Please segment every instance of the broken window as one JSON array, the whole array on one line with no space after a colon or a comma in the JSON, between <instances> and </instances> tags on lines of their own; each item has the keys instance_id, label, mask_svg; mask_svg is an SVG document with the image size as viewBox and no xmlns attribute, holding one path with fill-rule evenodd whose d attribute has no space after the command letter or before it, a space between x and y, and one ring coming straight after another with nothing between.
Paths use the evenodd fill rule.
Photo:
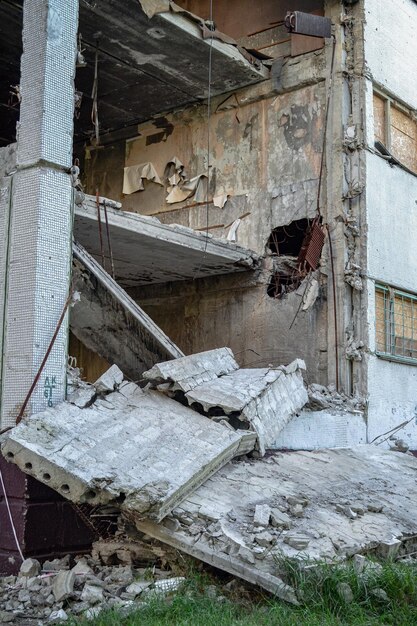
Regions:
<instances>
[{"instance_id":1,"label":"broken window","mask_svg":"<svg viewBox=\"0 0 417 626\"><path fill-rule=\"evenodd\" d=\"M373 97L374 125L374 133L375 141L382 143L389 153L408 169L417 174L417 121L407 109L387 96L374 92Z\"/></svg>"},{"instance_id":2,"label":"broken window","mask_svg":"<svg viewBox=\"0 0 417 626\"><path fill-rule=\"evenodd\" d=\"M411 359L417 361L417 296L385 285L376 285L376 350L378 355L406 361Z\"/></svg>"},{"instance_id":3,"label":"broken window","mask_svg":"<svg viewBox=\"0 0 417 626\"><path fill-rule=\"evenodd\" d=\"M277 257L274 261L274 270L267 288L267 294L273 298L281 298L286 294L296 290L310 271L317 269L324 243L324 232L319 218L312 220L306 218L292 221L289 225L277 227L271 232L266 246Z\"/></svg>"}]
</instances>

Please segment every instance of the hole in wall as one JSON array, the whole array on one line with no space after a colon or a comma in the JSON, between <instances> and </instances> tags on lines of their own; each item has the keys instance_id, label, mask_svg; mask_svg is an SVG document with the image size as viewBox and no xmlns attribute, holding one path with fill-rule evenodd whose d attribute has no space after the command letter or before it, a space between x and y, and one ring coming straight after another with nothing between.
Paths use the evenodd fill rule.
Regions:
<instances>
[{"instance_id":1,"label":"hole in wall","mask_svg":"<svg viewBox=\"0 0 417 626\"><path fill-rule=\"evenodd\" d=\"M267 248L274 254L294 257L298 257L305 237L310 225L311 220L305 218L303 219L295 220L288 225L276 227L272 230L267 243Z\"/></svg>"},{"instance_id":2,"label":"hole in wall","mask_svg":"<svg viewBox=\"0 0 417 626\"><path fill-rule=\"evenodd\" d=\"M14 459L14 453L9 451L8 453L7 451L6 458L12 459L13 457Z\"/></svg>"},{"instance_id":3,"label":"hole in wall","mask_svg":"<svg viewBox=\"0 0 417 626\"><path fill-rule=\"evenodd\" d=\"M43 480L48 481L51 479L51 475L48 473L44 473L43 476Z\"/></svg>"},{"instance_id":4,"label":"hole in wall","mask_svg":"<svg viewBox=\"0 0 417 626\"><path fill-rule=\"evenodd\" d=\"M304 275L294 272L294 274L288 274L277 272L272 274L267 289L267 295L272 298L278 299L283 297L287 294L297 290L304 278Z\"/></svg>"},{"instance_id":5,"label":"hole in wall","mask_svg":"<svg viewBox=\"0 0 417 626\"><path fill-rule=\"evenodd\" d=\"M84 496L86 500L91 500L95 498L96 496L96 492L93 490L88 490L84 495Z\"/></svg>"},{"instance_id":6,"label":"hole in wall","mask_svg":"<svg viewBox=\"0 0 417 626\"><path fill-rule=\"evenodd\" d=\"M68 493L70 490L70 488L68 484L65 484L61 485L61 491L65 493Z\"/></svg>"},{"instance_id":7,"label":"hole in wall","mask_svg":"<svg viewBox=\"0 0 417 626\"><path fill-rule=\"evenodd\" d=\"M31 470L32 468L33 467L31 462L27 462L26 464L25 462L25 467L26 469Z\"/></svg>"}]
</instances>

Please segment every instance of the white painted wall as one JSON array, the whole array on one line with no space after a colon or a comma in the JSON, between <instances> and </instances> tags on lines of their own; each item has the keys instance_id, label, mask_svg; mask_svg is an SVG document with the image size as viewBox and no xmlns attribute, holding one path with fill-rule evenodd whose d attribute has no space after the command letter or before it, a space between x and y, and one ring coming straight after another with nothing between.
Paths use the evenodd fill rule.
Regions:
<instances>
[{"instance_id":1,"label":"white painted wall","mask_svg":"<svg viewBox=\"0 0 417 626\"><path fill-rule=\"evenodd\" d=\"M312 411L305 410L295 417L284 427L272 448L277 449L302 450L310 450L326 448L343 448L366 443L366 425L363 414L359 412L346 412L330 410Z\"/></svg>"},{"instance_id":2,"label":"white painted wall","mask_svg":"<svg viewBox=\"0 0 417 626\"><path fill-rule=\"evenodd\" d=\"M412 107L417 108L417 73L416 69L417 47L417 2L413 0L365 0L365 59L374 81L396 95L401 100Z\"/></svg>"},{"instance_id":3,"label":"white painted wall","mask_svg":"<svg viewBox=\"0 0 417 626\"><path fill-rule=\"evenodd\" d=\"M368 362L368 391L369 399L368 422L368 441L410 419L410 424L396 435L406 441L413 450L417 449L417 366L383 360L375 355L375 279L417 293L417 178L397 167L392 167L378 155L367 153L367 211L368 233L368 317L370 344L370 354Z\"/></svg>"}]
</instances>

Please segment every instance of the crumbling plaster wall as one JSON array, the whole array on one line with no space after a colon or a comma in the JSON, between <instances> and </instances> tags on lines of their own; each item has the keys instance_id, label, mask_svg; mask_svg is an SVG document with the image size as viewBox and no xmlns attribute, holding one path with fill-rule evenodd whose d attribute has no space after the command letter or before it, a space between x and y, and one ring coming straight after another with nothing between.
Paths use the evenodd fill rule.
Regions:
<instances>
[{"instance_id":1,"label":"crumbling plaster wall","mask_svg":"<svg viewBox=\"0 0 417 626\"><path fill-rule=\"evenodd\" d=\"M374 141L374 125L372 101L372 81L368 79L366 111L367 144L370 149L366 154L367 277L369 354L367 358L368 372L368 441L408 420L409 424L394 435L406 442L413 450L417 449L417 367L402 363L387 361L376 356L375 282L385 283L417 294L417 261L415 253L415 234L417 230L417 177L396 166L391 166L382 158L372 152ZM417 3L412 0L365 0L365 56L367 67L367 78L371 77L376 85L385 89L388 94L414 109L417 105L417 74L415 70L415 60L417 56L417 42L415 36L415 26L417 22Z\"/></svg>"},{"instance_id":2,"label":"crumbling plaster wall","mask_svg":"<svg viewBox=\"0 0 417 626\"><path fill-rule=\"evenodd\" d=\"M242 218L237 233L237 242L263 254L271 229L304 217L314 217L316 203L326 96L326 85L331 51L328 45L326 49L284 61L279 83L271 80L213 101L210 123L210 196L227 193L230 197L223 209L189 201L171 206L165 204L166 190L157 184L145 182L145 191L123 197L123 209L154 215L163 222L181 224L205 231L208 222L209 232L215 236L225 237L234 220ZM225 345L230 345L243 365L288 362L299 356L306 360L311 379L327 384L327 289L326 282L328 249L324 248L320 295L309 311L298 310L306 286L280 300L270 298L266 292L272 271L270 258L255 280L245 282L242 277L215 278L190 284L180 283L137 290L132 294L164 331L187 353ZM94 194L97 173L150 161L162 178L166 164L174 155L182 161L190 177L207 172L207 106L201 105L156 120L139 128L140 137L127 143L125 163L120 163L120 149L113 149L113 159L108 160L107 148L96 153L87 174L86 189ZM120 180L107 192L110 197L120 199ZM298 311L296 321L290 326Z\"/></svg>"}]
</instances>

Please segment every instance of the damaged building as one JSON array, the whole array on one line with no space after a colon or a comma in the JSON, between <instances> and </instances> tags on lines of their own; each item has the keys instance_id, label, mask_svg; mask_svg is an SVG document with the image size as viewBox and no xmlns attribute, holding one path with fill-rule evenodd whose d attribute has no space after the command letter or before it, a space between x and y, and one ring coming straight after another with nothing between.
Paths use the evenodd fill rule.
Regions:
<instances>
[{"instance_id":1,"label":"damaged building","mask_svg":"<svg viewBox=\"0 0 417 626\"><path fill-rule=\"evenodd\" d=\"M413 0L272 0L211 3L207 0L0 0L0 383L0 430L2 434L0 509L0 571L13 571L20 566L18 543L26 554L42 557L87 551L95 534L83 508L112 503L138 530L288 598L266 559L253 574L254 557L273 541L275 530L248 549L248 537L231 529L230 508L239 496L228 483L229 467L243 483L256 458L260 482L277 481L280 463L262 457L266 450L309 452L277 455L288 477L296 458L314 475L314 459L347 469L369 456L369 475L376 477L378 464L390 466L390 449L417 451L417 292L412 241L417 212L417 80L415 70L417 3ZM324 537L320 519L315 526L321 541L306 537L307 528L301 524L297 535L287 517L302 518L306 497L299 492L281 513L277 502L291 497L291 490L276 494L264 487L268 503L261 503L259 482L254 481L244 503L248 508L266 505L267 525L286 530L290 556L311 544L313 556L334 556L335 545ZM376 525L383 541L415 533L412 518L395 514L396 503L384 494L387 516ZM189 528L201 527L208 518L229 550L213 554L203 536L194 550ZM133 460L136 447L149 449L153 472L115 471L115 457ZM362 503L350 519L344 503L329 517L345 537L357 516L375 516L381 512ZM398 462L411 485L413 460L409 455ZM347 499L335 484L327 491L327 501ZM166 476L181 450L183 463L166 484ZM377 443L381 449L366 454L358 445ZM208 505L223 490L224 504ZM315 456L314 449L338 448ZM101 466L96 476L87 462ZM91 433L94 423L101 425L101 433Z\"/></svg>"}]
</instances>

